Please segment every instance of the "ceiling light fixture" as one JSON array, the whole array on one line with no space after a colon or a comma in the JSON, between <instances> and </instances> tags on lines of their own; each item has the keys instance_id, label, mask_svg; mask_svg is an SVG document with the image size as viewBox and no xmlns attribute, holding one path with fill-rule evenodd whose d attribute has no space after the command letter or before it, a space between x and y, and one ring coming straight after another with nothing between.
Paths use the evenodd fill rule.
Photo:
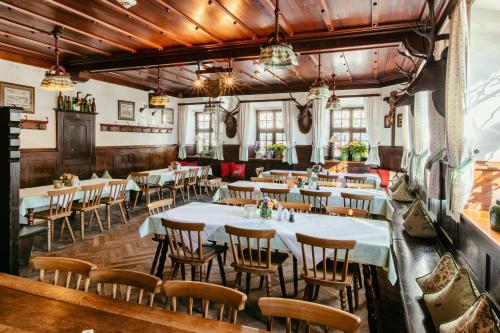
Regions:
<instances>
[{"instance_id":1,"label":"ceiling light fixture","mask_svg":"<svg viewBox=\"0 0 500 333\"><path fill-rule=\"evenodd\" d=\"M318 54L319 61L318 64L318 73L317 77L315 81L311 86L310 88L308 97L311 99L320 98L328 98L330 95L329 87L328 86L321 76L321 54Z\"/></svg>"},{"instance_id":2,"label":"ceiling light fixture","mask_svg":"<svg viewBox=\"0 0 500 333\"><path fill-rule=\"evenodd\" d=\"M198 69L196 72L196 78L193 82L192 89L200 93L204 93L211 98L216 98L224 94L232 94L237 87L237 82L236 78L233 74L233 69L231 65L231 60L229 60L227 68L219 67L208 67L203 70L200 69L200 65L198 62ZM211 78L201 79L201 74L217 74L217 78ZM228 73L221 75L218 73Z\"/></svg>"},{"instance_id":3,"label":"ceiling light fixture","mask_svg":"<svg viewBox=\"0 0 500 333\"><path fill-rule=\"evenodd\" d=\"M340 111L342 108L340 99L336 94L336 75L334 74L332 74L333 83L333 87L332 94L329 98L326 105L326 108L335 111Z\"/></svg>"},{"instance_id":4,"label":"ceiling light fixture","mask_svg":"<svg viewBox=\"0 0 500 333\"><path fill-rule=\"evenodd\" d=\"M135 0L116 0L117 2L125 8L128 9L136 5L137 3L137 1Z\"/></svg>"},{"instance_id":5,"label":"ceiling light fixture","mask_svg":"<svg viewBox=\"0 0 500 333\"><path fill-rule=\"evenodd\" d=\"M74 86L70 78L70 74L65 71L64 67L59 64L59 52L58 43L59 29L56 27L52 33L55 39L54 48L56 56L56 64L48 69L41 83L41 87L48 90L66 91L73 90Z\"/></svg>"},{"instance_id":6,"label":"ceiling light fixture","mask_svg":"<svg viewBox=\"0 0 500 333\"><path fill-rule=\"evenodd\" d=\"M155 107L158 108L163 108L167 106L169 104L170 100L165 91L160 88L160 69L158 66L157 71L157 89L150 99L150 105Z\"/></svg>"},{"instance_id":7,"label":"ceiling light fixture","mask_svg":"<svg viewBox=\"0 0 500 333\"><path fill-rule=\"evenodd\" d=\"M279 0L276 0L275 13L275 30L266 43L261 48L259 63L268 68L273 69L286 69L298 65L297 57L296 56L291 45L287 43L285 34L279 31Z\"/></svg>"}]
</instances>

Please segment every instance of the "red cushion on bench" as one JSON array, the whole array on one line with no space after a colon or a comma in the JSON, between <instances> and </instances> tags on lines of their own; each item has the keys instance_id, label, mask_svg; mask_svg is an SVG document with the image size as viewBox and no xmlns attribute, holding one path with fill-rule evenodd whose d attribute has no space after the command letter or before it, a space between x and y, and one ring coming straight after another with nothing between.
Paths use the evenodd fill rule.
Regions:
<instances>
[{"instance_id":1,"label":"red cushion on bench","mask_svg":"<svg viewBox=\"0 0 500 333\"><path fill-rule=\"evenodd\" d=\"M231 175L232 177L245 178L245 164L233 164L231 167Z\"/></svg>"},{"instance_id":2,"label":"red cushion on bench","mask_svg":"<svg viewBox=\"0 0 500 333\"><path fill-rule=\"evenodd\" d=\"M230 177L232 173L232 165L236 164L233 162L224 162L226 163L221 163L221 177Z\"/></svg>"}]
</instances>

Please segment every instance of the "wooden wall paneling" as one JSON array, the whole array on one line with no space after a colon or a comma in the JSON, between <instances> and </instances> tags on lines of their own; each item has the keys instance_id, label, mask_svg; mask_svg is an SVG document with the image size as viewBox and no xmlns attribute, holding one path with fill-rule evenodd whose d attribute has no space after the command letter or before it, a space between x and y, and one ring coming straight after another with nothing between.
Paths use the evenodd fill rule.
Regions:
<instances>
[{"instance_id":1,"label":"wooden wall paneling","mask_svg":"<svg viewBox=\"0 0 500 333\"><path fill-rule=\"evenodd\" d=\"M54 179L59 176L59 172L60 168L59 163L59 152L55 149L23 149L21 152L21 158L20 163L21 167L20 174L20 187L23 188L51 184Z\"/></svg>"}]
</instances>

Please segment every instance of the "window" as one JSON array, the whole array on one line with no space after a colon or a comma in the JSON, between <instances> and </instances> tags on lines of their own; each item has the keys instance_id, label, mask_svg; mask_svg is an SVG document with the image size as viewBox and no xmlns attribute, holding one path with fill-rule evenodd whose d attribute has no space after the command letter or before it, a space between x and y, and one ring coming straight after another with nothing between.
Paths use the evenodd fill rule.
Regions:
<instances>
[{"instance_id":1,"label":"window","mask_svg":"<svg viewBox=\"0 0 500 333\"><path fill-rule=\"evenodd\" d=\"M335 139L334 149L336 157L340 156L340 149L348 143L355 140L364 142L368 147L368 139L366 131L366 111L362 108L344 108L339 111L332 110L331 115L331 134Z\"/></svg>"},{"instance_id":2,"label":"window","mask_svg":"<svg viewBox=\"0 0 500 333\"><path fill-rule=\"evenodd\" d=\"M273 144L285 144L285 135L283 125L283 117L282 110L258 110L257 113L257 143L259 147L259 151L263 154L265 153L268 145Z\"/></svg>"},{"instance_id":3,"label":"window","mask_svg":"<svg viewBox=\"0 0 500 333\"><path fill-rule=\"evenodd\" d=\"M195 115L195 131L197 138L197 145L196 149L198 154L209 155L211 149L214 144L213 139L212 114L207 113L197 112Z\"/></svg>"}]
</instances>

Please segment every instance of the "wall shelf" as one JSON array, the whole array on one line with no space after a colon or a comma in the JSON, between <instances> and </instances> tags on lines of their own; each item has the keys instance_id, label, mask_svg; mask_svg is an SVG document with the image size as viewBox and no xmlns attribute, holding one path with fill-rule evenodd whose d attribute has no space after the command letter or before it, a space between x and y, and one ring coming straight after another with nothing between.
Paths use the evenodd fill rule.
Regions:
<instances>
[{"instance_id":1,"label":"wall shelf","mask_svg":"<svg viewBox=\"0 0 500 333\"><path fill-rule=\"evenodd\" d=\"M101 131L120 132L144 133L172 133L172 128L157 127L146 126L132 125L110 124L101 123L100 126Z\"/></svg>"},{"instance_id":2,"label":"wall shelf","mask_svg":"<svg viewBox=\"0 0 500 333\"><path fill-rule=\"evenodd\" d=\"M47 128L48 121L46 120L40 120L26 119L22 119L21 118L19 127L22 129L39 130L46 130Z\"/></svg>"},{"instance_id":3,"label":"wall shelf","mask_svg":"<svg viewBox=\"0 0 500 333\"><path fill-rule=\"evenodd\" d=\"M71 110L57 109L58 108L54 109L55 111L60 112L76 113L83 114L97 115L99 113L95 112L89 112L79 111Z\"/></svg>"}]
</instances>

